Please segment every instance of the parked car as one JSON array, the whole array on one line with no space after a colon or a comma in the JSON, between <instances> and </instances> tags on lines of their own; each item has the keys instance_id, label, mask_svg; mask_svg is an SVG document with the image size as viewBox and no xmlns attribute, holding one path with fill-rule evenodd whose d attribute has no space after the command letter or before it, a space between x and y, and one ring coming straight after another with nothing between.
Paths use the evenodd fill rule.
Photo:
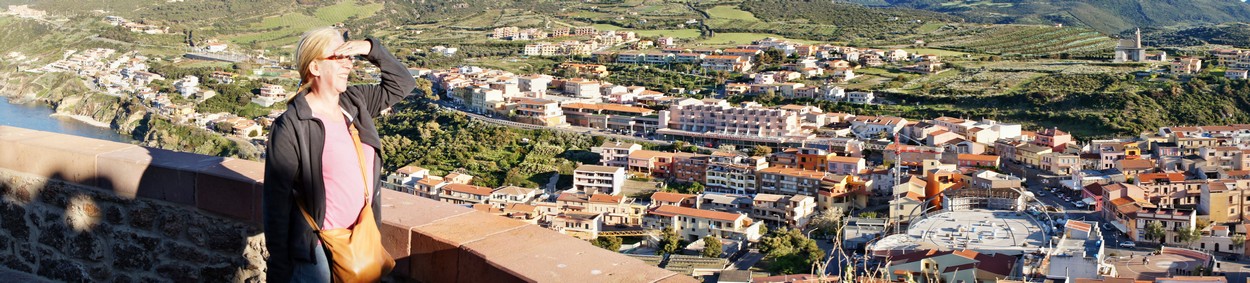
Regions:
<instances>
[{"instance_id":1,"label":"parked car","mask_svg":"<svg viewBox=\"0 0 1250 283\"><path fill-rule=\"evenodd\" d=\"M1129 241L1123 241L1119 243L1118 246L1124 248L1132 248L1136 247L1135 242Z\"/></svg>"}]
</instances>

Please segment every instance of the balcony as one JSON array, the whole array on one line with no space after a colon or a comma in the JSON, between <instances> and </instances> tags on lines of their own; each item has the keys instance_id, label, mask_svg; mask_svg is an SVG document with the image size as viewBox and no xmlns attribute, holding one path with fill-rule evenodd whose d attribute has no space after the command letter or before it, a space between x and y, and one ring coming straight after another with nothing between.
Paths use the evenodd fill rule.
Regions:
<instances>
[{"instance_id":1,"label":"balcony","mask_svg":"<svg viewBox=\"0 0 1250 283\"><path fill-rule=\"evenodd\" d=\"M169 151L66 135L0 126L0 193L5 194L0 206L0 241L8 243L0 248L12 256L0 265L19 273L60 281L137 281L216 282L265 281L265 256L261 209L264 166L258 162ZM696 282L691 278L667 271L538 226L390 190L382 190L382 244L397 260L397 268L389 275L391 281L456 282Z\"/></svg>"}]
</instances>

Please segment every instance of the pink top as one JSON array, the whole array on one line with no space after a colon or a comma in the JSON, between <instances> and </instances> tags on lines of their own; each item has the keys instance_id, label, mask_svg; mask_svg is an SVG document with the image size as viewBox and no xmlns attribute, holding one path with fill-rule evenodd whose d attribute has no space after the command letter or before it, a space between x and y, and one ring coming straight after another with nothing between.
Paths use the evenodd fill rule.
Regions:
<instances>
[{"instance_id":1,"label":"pink top","mask_svg":"<svg viewBox=\"0 0 1250 283\"><path fill-rule=\"evenodd\" d=\"M315 118L322 119L325 130L325 140L322 155L322 169L326 198L326 211L322 229L350 228L355 223L365 203L365 192L361 188L366 184L362 178L360 164L354 142L345 123L323 122L327 121L314 113ZM374 148L366 144L362 144L362 148L367 172L373 173L372 165L375 158ZM371 187L376 177L371 174L368 178L368 186Z\"/></svg>"}]
</instances>

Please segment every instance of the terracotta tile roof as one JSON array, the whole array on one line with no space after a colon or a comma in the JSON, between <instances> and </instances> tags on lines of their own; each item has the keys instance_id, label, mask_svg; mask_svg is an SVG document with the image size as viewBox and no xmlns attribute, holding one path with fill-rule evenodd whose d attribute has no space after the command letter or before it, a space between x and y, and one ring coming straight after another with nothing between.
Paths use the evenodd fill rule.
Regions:
<instances>
[{"instance_id":1,"label":"terracotta tile roof","mask_svg":"<svg viewBox=\"0 0 1250 283\"><path fill-rule=\"evenodd\" d=\"M825 173L824 171L808 170L796 168L769 167L759 171L760 173L764 173L784 175L802 178L813 179L820 179L824 177Z\"/></svg>"},{"instance_id":2,"label":"terracotta tile roof","mask_svg":"<svg viewBox=\"0 0 1250 283\"><path fill-rule=\"evenodd\" d=\"M690 208L686 207L666 205L661 205L648 213L666 216L685 216L732 222L744 216L740 214Z\"/></svg>"},{"instance_id":3,"label":"terracotta tile roof","mask_svg":"<svg viewBox=\"0 0 1250 283\"><path fill-rule=\"evenodd\" d=\"M1200 126L1202 127L1199 127L1202 131L1211 132L1231 131L1235 131L1237 129L1231 126Z\"/></svg>"},{"instance_id":4,"label":"terracotta tile roof","mask_svg":"<svg viewBox=\"0 0 1250 283\"><path fill-rule=\"evenodd\" d=\"M838 156L831 156L827 158L828 163L829 162L848 163L857 163L863 160L864 159L860 157Z\"/></svg>"},{"instance_id":5,"label":"terracotta tile roof","mask_svg":"<svg viewBox=\"0 0 1250 283\"><path fill-rule=\"evenodd\" d=\"M768 202L776 202L780 200L786 196L781 195L769 194L757 194L753 200L753 201Z\"/></svg>"},{"instance_id":6,"label":"terracotta tile roof","mask_svg":"<svg viewBox=\"0 0 1250 283\"><path fill-rule=\"evenodd\" d=\"M624 197L609 195L611 194L595 194L590 197L589 202L594 203L621 203Z\"/></svg>"},{"instance_id":7,"label":"terracotta tile roof","mask_svg":"<svg viewBox=\"0 0 1250 283\"><path fill-rule=\"evenodd\" d=\"M1121 166L1125 170L1144 170L1151 169L1155 167L1155 161L1148 159L1127 159L1119 161Z\"/></svg>"},{"instance_id":8,"label":"terracotta tile roof","mask_svg":"<svg viewBox=\"0 0 1250 283\"><path fill-rule=\"evenodd\" d=\"M606 141L599 147L606 148L623 149L627 149L637 144L632 143L616 141Z\"/></svg>"},{"instance_id":9,"label":"terracotta tile roof","mask_svg":"<svg viewBox=\"0 0 1250 283\"><path fill-rule=\"evenodd\" d=\"M1069 221L1064 225L1068 228L1070 228L1086 232L1089 232L1091 229L1091 225L1084 222L1078 221Z\"/></svg>"},{"instance_id":10,"label":"terracotta tile roof","mask_svg":"<svg viewBox=\"0 0 1250 283\"><path fill-rule=\"evenodd\" d=\"M1184 173L1178 172L1167 172L1165 173L1146 173L1138 175L1137 180L1143 183L1150 183L1163 181L1176 182L1180 182L1185 180L1185 176Z\"/></svg>"},{"instance_id":11,"label":"terracotta tile roof","mask_svg":"<svg viewBox=\"0 0 1250 283\"><path fill-rule=\"evenodd\" d=\"M981 271L999 275L1010 275L1016 262L1016 258L1012 256L1001 254L990 254L978 253L971 250L955 251L953 254L977 261L976 268Z\"/></svg>"},{"instance_id":12,"label":"terracotta tile roof","mask_svg":"<svg viewBox=\"0 0 1250 283\"><path fill-rule=\"evenodd\" d=\"M1103 185L1098 183L1094 183L1084 187L1084 190L1088 191L1092 194L1096 196L1101 196L1103 193Z\"/></svg>"},{"instance_id":13,"label":"terracotta tile roof","mask_svg":"<svg viewBox=\"0 0 1250 283\"><path fill-rule=\"evenodd\" d=\"M513 203L505 206L505 211L509 211L526 212L530 213L535 212L536 206L526 204L518 203Z\"/></svg>"},{"instance_id":14,"label":"terracotta tile roof","mask_svg":"<svg viewBox=\"0 0 1250 283\"><path fill-rule=\"evenodd\" d=\"M658 202L679 203L684 200L688 198L694 198L696 195L665 192L655 192L651 197L652 200Z\"/></svg>"},{"instance_id":15,"label":"terracotta tile roof","mask_svg":"<svg viewBox=\"0 0 1250 283\"><path fill-rule=\"evenodd\" d=\"M435 176L427 176L427 177L420 180L417 183L421 185L425 185L430 186L432 187L441 183L444 181L443 178Z\"/></svg>"},{"instance_id":16,"label":"terracotta tile roof","mask_svg":"<svg viewBox=\"0 0 1250 283\"><path fill-rule=\"evenodd\" d=\"M618 171L618 170L622 170L622 167L603 166L595 165L581 165L574 170L577 171L583 171L605 173L614 173Z\"/></svg>"},{"instance_id":17,"label":"terracotta tile roof","mask_svg":"<svg viewBox=\"0 0 1250 283\"><path fill-rule=\"evenodd\" d=\"M426 169L416 166L408 165L410 166L405 166L398 169L396 172L402 174L407 174L409 175Z\"/></svg>"},{"instance_id":18,"label":"terracotta tile roof","mask_svg":"<svg viewBox=\"0 0 1250 283\"><path fill-rule=\"evenodd\" d=\"M515 195L524 195L532 193L536 191L535 189L524 188L520 187L512 186L507 186L500 188L494 192L494 194Z\"/></svg>"},{"instance_id":19,"label":"terracotta tile roof","mask_svg":"<svg viewBox=\"0 0 1250 283\"><path fill-rule=\"evenodd\" d=\"M646 108L630 106L620 104L608 103L569 103L561 106L561 108L580 109L590 109L600 111L611 111L631 113L646 115L653 113L654 110Z\"/></svg>"},{"instance_id":20,"label":"terracotta tile roof","mask_svg":"<svg viewBox=\"0 0 1250 283\"><path fill-rule=\"evenodd\" d=\"M492 188L469 185L453 183L445 186L442 189L456 192L460 192L474 195L487 196L494 192Z\"/></svg>"},{"instance_id":21,"label":"terracotta tile roof","mask_svg":"<svg viewBox=\"0 0 1250 283\"><path fill-rule=\"evenodd\" d=\"M574 202L587 202L588 200L585 195L581 194L573 193L562 193L558 196L557 201Z\"/></svg>"},{"instance_id":22,"label":"terracotta tile roof","mask_svg":"<svg viewBox=\"0 0 1250 283\"><path fill-rule=\"evenodd\" d=\"M710 55L705 57L705 60L744 60L741 56L731 55Z\"/></svg>"},{"instance_id":23,"label":"terracotta tile roof","mask_svg":"<svg viewBox=\"0 0 1250 283\"><path fill-rule=\"evenodd\" d=\"M975 161L992 162L996 162L999 160L999 156L994 155L972 154L958 154L957 159L961 161Z\"/></svg>"},{"instance_id":24,"label":"terracotta tile roof","mask_svg":"<svg viewBox=\"0 0 1250 283\"><path fill-rule=\"evenodd\" d=\"M649 150L636 150L638 151L631 152L628 157L630 159L653 159L657 157L666 157L670 159L674 158L674 153L670 152L665 152Z\"/></svg>"}]
</instances>

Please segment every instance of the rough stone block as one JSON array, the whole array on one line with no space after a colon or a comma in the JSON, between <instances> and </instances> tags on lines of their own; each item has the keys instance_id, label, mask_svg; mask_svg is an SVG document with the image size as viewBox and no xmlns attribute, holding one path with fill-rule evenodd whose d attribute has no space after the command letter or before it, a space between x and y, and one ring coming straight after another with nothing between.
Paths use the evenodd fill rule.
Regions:
<instances>
[{"instance_id":1,"label":"rough stone block","mask_svg":"<svg viewBox=\"0 0 1250 283\"><path fill-rule=\"evenodd\" d=\"M162 278L170 280L174 282L195 282L199 281L199 269L193 268L193 267L181 264L173 264L167 263L157 267L155 273Z\"/></svg>"},{"instance_id":2,"label":"rough stone block","mask_svg":"<svg viewBox=\"0 0 1250 283\"><path fill-rule=\"evenodd\" d=\"M0 228L7 230L10 235L19 242L26 242L29 238L30 228L26 218L26 209L22 206L7 202L2 202L0 205Z\"/></svg>"},{"instance_id":3,"label":"rough stone block","mask_svg":"<svg viewBox=\"0 0 1250 283\"><path fill-rule=\"evenodd\" d=\"M166 258L186 262L200 262L211 257L208 254L203 252L202 248L171 241L166 241L163 246L163 254Z\"/></svg>"},{"instance_id":4,"label":"rough stone block","mask_svg":"<svg viewBox=\"0 0 1250 283\"><path fill-rule=\"evenodd\" d=\"M529 224L511 219L478 212L473 212L465 214L447 218L413 228L410 262L410 270L412 277L418 280L428 282L448 282L455 281L459 272L458 265L459 247L467 243L484 238L492 234L503 233Z\"/></svg>"},{"instance_id":5,"label":"rough stone block","mask_svg":"<svg viewBox=\"0 0 1250 283\"><path fill-rule=\"evenodd\" d=\"M39 269L37 273L40 277L53 279L64 282L88 282L91 278L87 273L86 268L80 263L63 259L45 258L39 262Z\"/></svg>"},{"instance_id":6,"label":"rough stone block","mask_svg":"<svg viewBox=\"0 0 1250 283\"><path fill-rule=\"evenodd\" d=\"M157 209L144 202L134 202L128 207L130 219L129 224L132 227L141 230L152 230L158 219L158 218L165 214L158 213Z\"/></svg>"},{"instance_id":7,"label":"rough stone block","mask_svg":"<svg viewBox=\"0 0 1250 283\"><path fill-rule=\"evenodd\" d=\"M89 233L83 232L73 236L66 250L66 253L79 259L91 262L98 262L104 258L106 251L104 250L105 246L97 238L94 233Z\"/></svg>"},{"instance_id":8,"label":"rough stone block","mask_svg":"<svg viewBox=\"0 0 1250 283\"><path fill-rule=\"evenodd\" d=\"M185 232L187 225L185 216L175 212L165 212L160 214L160 233L171 239L175 239Z\"/></svg>"},{"instance_id":9,"label":"rough stone block","mask_svg":"<svg viewBox=\"0 0 1250 283\"><path fill-rule=\"evenodd\" d=\"M121 241L117 241L112 249L113 251L113 267L124 270L135 271L146 271L152 268L155 263L154 257L150 252L137 245Z\"/></svg>"}]
</instances>

